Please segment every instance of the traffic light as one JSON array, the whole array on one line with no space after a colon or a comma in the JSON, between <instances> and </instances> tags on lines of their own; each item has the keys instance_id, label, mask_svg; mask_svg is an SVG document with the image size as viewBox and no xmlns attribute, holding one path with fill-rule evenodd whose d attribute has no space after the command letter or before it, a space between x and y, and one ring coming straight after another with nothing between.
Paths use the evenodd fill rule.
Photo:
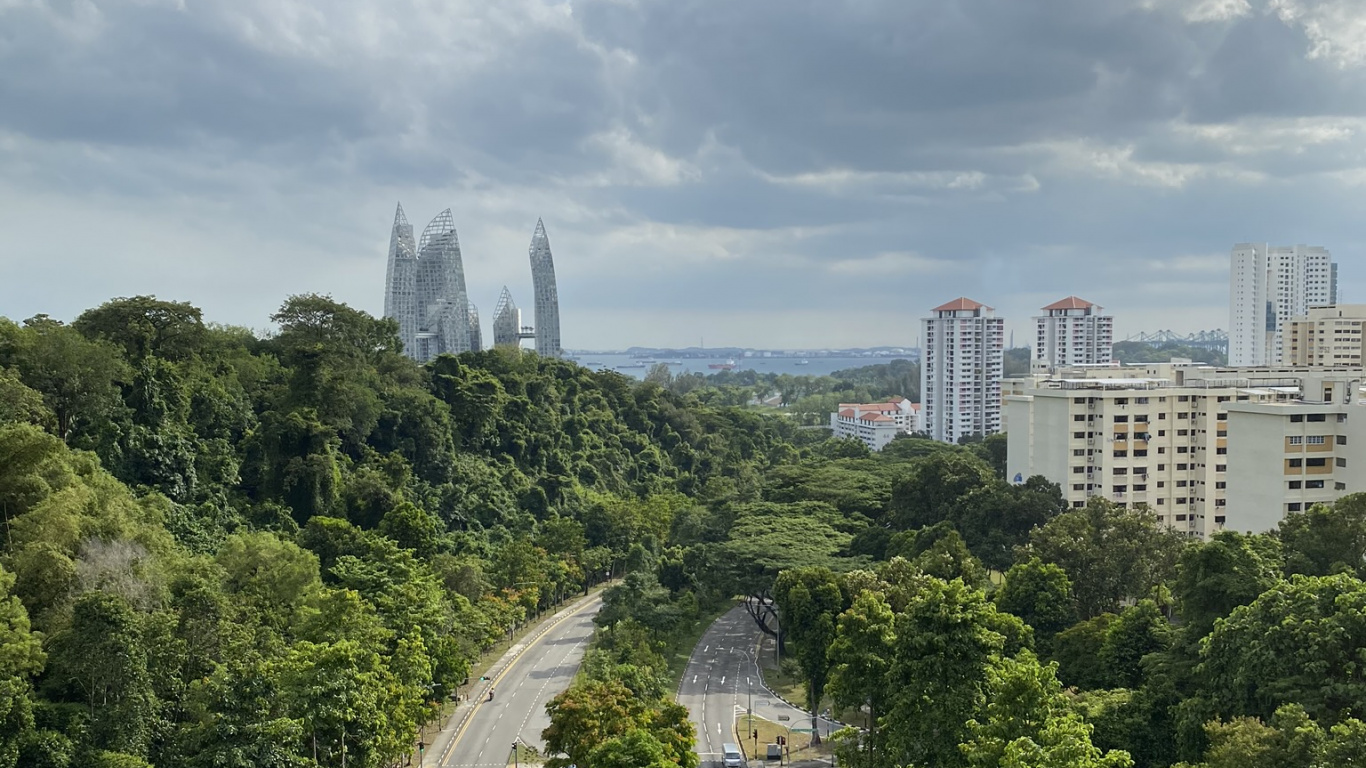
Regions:
<instances>
[{"instance_id":1,"label":"traffic light","mask_svg":"<svg viewBox=\"0 0 1366 768\"><path fill-rule=\"evenodd\" d=\"M752 734L752 739L756 741L758 737L758 733L757 729L753 729Z\"/></svg>"}]
</instances>

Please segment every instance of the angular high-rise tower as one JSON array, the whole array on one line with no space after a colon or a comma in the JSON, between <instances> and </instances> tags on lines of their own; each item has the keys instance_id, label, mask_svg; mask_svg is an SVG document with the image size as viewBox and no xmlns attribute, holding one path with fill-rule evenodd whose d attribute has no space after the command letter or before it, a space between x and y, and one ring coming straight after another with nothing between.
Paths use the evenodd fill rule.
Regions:
<instances>
[{"instance_id":1,"label":"angular high-rise tower","mask_svg":"<svg viewBox=\"0 0 1366 768\"><path fill-rule=\"evenodd\" d=\"M459 353L476 348L478 341L477 311L469 304L460 249L451 211L447 208L428 224L417 243L413 244L413 231L400 204L396 212L390 246L385 305L385 315L398 321L405 354L419 362L425 362L443 353Z\"/></svg>"},{"instance_id":2,"label":"angular high-rise tower","mask_svg":"<svg viewBox=\"0 0 1366 768\"><path fill-rule=\"evenodd\" d=\"M520 345L521 319L520 309L516 305L508 288L504 286L494 312L493 323L494 345L498 347L510 346L515 347Z\"/></svg>"},{"instance_id":3,"label":"angular high-rise tower","mask_svg":"<svg viewBox=\"0 0 1366 768\"><path fill-rule=\"evenodd\" d=\"M535 349L538 354L548 357L557 357L561 355L557 286L549 241L542 221L538 219L529 250L535 302L534 307Z\"/></svg>"}]
</instances>

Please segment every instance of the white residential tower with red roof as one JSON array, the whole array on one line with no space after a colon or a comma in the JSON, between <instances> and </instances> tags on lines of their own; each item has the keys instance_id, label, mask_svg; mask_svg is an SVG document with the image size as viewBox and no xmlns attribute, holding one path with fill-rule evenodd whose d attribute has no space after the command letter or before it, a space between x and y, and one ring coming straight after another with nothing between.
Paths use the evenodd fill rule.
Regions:
<instances>
[{"instance_id":1,"label":"white residential tower with red roof","mask_svg":"<svg viewBox=\"0 0 1366 768\"><path fill-rule=\"evenodd\" d=\"M1032 367L1035 372L1048 372L1059 368L1089 365L1106 365L1112 363L1113 318L1102 313L1102 307L1075 296L1071 296L1041 308L1044 314L1034 318L1036 331L1033 346Z\"/></svg>"},{"instance_id":2,"label":"white residential tower with red roof","mask_svg":"<svg viewBox=\"0 0 1366 768\"><path fill-rule=\"evenodd\" d=\"M992 308L967 298L960 298L933 309L933 317L922 318L921 416L925 431L936 440L955 443L965 436L994 434L1001 430L1001 380L1003 375L1004 319L995 316Z\"/></svg>"}]
</instances>

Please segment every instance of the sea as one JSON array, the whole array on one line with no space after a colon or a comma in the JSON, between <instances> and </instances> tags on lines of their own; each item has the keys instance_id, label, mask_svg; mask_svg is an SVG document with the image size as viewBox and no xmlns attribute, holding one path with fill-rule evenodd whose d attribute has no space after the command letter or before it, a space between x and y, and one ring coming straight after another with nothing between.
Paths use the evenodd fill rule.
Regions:
<instances>
[{"instance_id":1,"label":"sea","mask_svg":"<svg viewBox=\"0 0 1366 768\"><path fill-rule=\"evenodd\" d=\"M824 376L840 370L887 363L894 359L913 359L909 357L873 356L815 356L806 358L790 357L754 357L678 358L660 357L640 359L624 354L606 354L586 352L573 354L579 364L594 370L609 369L641 380L655 363L666 363L675 375L686 372L708 375L721 372L708 366L712 364L735 363L735 371L754 370L760 373Z\"/></svg>"}]
</instances>

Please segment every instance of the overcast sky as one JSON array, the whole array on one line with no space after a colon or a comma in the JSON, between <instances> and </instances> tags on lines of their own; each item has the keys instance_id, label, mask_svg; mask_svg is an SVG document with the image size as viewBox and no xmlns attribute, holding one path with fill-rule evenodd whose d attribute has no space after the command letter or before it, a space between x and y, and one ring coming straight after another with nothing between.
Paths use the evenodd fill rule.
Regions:
<instances>
[{"instance_id":1,"label":"overcast sky","mask_svg":"<svg viewBox=\"0 0 1366 768\"><path fill-rule=\"evenodd\" d=\"M316 291L379 314L393 206L400 200L417 230L446 206L454 210L471 296L488 322L504 283L530 316L529 239L538 216L546 221L559 277L564 344L571 349L690 344L801 347L915 344L922 315L960 294L994 305L1022 344L1038 307L1074 293L1115 314L1118 334L1227 327L1228 251L1236 241L1326 245L1340 264L1342 300L1366 302L1362 195L1366 190L1366 4L1359 0L614 0L0 0L0 314L17 320L42 312L66 319L113 296L148 294L195 303L214 321L263 328L286 295Z\"/></svg>"}]
</instances>

